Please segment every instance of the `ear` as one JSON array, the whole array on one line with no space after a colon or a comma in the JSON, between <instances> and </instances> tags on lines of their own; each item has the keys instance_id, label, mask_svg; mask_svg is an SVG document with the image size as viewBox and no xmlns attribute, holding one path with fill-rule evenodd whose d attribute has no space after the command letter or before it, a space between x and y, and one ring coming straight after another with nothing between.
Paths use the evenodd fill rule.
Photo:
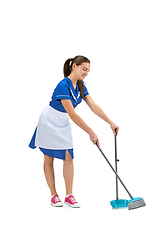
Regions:
<instances>
[{"instance_id":1,"label":"ear","mask_svg":"<svg viewBox=\"0 0 160 240\"><path fill-rule=\"evenodd\" d=\"M73 71L77 66L75 63L73 63L72 67Z\"/></svg>"}]
</instances>

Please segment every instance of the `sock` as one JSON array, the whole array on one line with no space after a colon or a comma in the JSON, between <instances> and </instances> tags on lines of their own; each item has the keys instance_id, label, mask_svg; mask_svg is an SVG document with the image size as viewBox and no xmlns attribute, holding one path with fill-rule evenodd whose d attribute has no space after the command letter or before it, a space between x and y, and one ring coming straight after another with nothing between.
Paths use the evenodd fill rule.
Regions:
<instances>
[{"instance_id":1,"label":"sock","mask_svg":"<svg viewBox=\"0 0 160 240\"><path fill-rule=\"evenodd\" d=\"M73 194L69 194L65 196L68 197Z\"/></svg>"},{"instance_id":2,"label":"sock","mask_svg":"<svg viewBox=\"0 0 160 240\"><path fill-rule=\"evenodd\" d=\"M50 197L52 198L56 195L58 194L56 194Z\"/></svg>"}]
</instances>

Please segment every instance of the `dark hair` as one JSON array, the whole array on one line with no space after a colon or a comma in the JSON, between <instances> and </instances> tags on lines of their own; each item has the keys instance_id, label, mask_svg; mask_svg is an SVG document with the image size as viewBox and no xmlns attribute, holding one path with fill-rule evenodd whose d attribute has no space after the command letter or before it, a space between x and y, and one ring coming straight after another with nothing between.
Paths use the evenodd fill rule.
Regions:
<instances>
[{"instance_id":1,"label":"dark hair","mask_svg":"<svg viewBox=\"0 0 160 240\"><path fill-rule=\"evenodd\" d=\"M70 75L72 71L72 66L74 62L77 66L78 66L85 62L90 63L90 60L87 58L83 56L79 55L74 58L70 58L65 61L63 69L64 77L66 77ZM82 81L84 80L78 80L78 85L80 92L82 98L84 98L83 92L84 88L83 82Z\"/></svg>"}]
</instances>

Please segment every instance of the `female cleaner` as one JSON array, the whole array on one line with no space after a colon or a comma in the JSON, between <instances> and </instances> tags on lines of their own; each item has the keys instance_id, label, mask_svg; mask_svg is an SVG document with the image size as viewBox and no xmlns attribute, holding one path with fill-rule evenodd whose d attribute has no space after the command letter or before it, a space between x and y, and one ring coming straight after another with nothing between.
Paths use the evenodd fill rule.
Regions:
<instances>
[{"instance_id":1,"label":"female cleaner","mask_svg":"<svg viewBox=\"0 0 160 240\"><path fill-rule=\"evenodd\" d=\"M72 192L74 168L73 163L74 154L73 153L73 147L71 130L71 126L69 118L77 125L87 133L88 133L91 141L95 144L97 143L100 148L98 137L94 132L82 119L79 115L77 115L74 109L77 105L81 103L83 99L92 111L106 122L109 123L114 134L116 128L118 134L119 127L110 120L98 105L94 102L89 94L87 89L83 81L88 74L90 67L90 61L86 57L82 56L76 56L75 58L71 58L65 61L63 72L65 78L59 82L53 93L51 102L49 104L43 111L39 119L38 125L30 142L29 147L34 149L38 146L44 155L44 172L46 179L48 185L51 192L51 205L59 207L63 205L56 191L55 182L54 169L53 164L54 158L58 158L63 160L63 174L66 188L66 192L65 203L74 208L80 207L79 203L75 199Z\"/></svg>"}]
</instances>

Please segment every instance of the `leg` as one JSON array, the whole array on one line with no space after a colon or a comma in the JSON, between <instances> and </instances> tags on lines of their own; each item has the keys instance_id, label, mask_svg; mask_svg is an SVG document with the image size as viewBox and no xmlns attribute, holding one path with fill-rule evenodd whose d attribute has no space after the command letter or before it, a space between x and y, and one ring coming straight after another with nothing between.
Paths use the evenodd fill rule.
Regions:
<instances>
[{"instance_id":1,"label":"leg","mask_svg":"<svg viewBox=\"0 0 160 240\"><path fill-rule=\"evenodd\" d=\"M47 183L49 188L51 192L51 196L55 195L56 194L57 194L55 187L55 182L54 171L53 162L54 158L44 155L44 172Z\"/></svg>"},{"instance_id":2,"label":"leg","mask_svg":"<svg viewBox=\"0 0 160 240\"><path fill-rule=\"evenodd\" d=\"M65 182L66 188L66 195L71 194L72 194L73 180L74 171L73 160L71 156L67 150L66 153L66 157L64 161L62 162L64 162L63 167L63 174Z\"/></svg>"}]
</instances>

